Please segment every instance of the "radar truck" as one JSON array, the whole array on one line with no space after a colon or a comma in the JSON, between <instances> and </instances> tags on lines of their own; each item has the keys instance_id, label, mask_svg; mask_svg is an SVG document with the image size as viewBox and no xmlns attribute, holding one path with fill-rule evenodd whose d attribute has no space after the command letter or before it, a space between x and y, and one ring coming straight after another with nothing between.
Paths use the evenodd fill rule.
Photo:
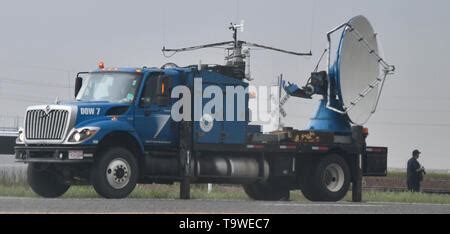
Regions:
<instances>
[{"instance_id":1,"label":"radar truck","mask_svg":"<svg viewBox=\"0 0 450 234\"><path fill-rule=\"evenodd\" d=\"M190 184L208 183L241 185L249 197L256 200L287 200L291 190L300 190L310 201L339 201L346 195L352 185L357 201L361 186L362 176L385 176L387 172L387 147L366 147L368 132L363 126L375 109L385 77L394 69L379 57L374 33L368 21L362 16L358 16L330 33L343 29L335 64L328 63L328 71L313 72L307 84L300 88L294 84L282 84L285 91L292 96L306 99L318 94L323 97L316 114L306 129L285 128L275 132L263 133L260 126L251 124L249 106L250 92L240 95L235 91L239 89L247 90L249 85L245 61L249 56L242 47L256 47L303 56L308 55L237 40L237 24L230 27L234 32L234 41L173 50L163 48L165 52L179 52L221 45L231 45L226 65L198 65L179 67L171 63L158 68L139 67L135 68L106 68L102 62L95 71L81 72L76 76L74 101L46 105L32 106L26 110L24 128L20 130L15 149L16 161L28 164L28 182L34 192L43 197L52 198L61 196L73 185L92 185L98 194L106 198L126 198L138 184L180 184L180 199L190 199ZM234 103L231 108L214 109L233 120L218 120L210 113L198 114L188 110L189 103L202 109L214 98L210 90L219 90L224 101ZM177 114L182 114L183 118L174 118L174 108ZM179 107L182 98L188 106ZM385 76L379 78L378 71L384 72ZM349 61L356 56L359 62Z\"/></svg>"}]
</instances>

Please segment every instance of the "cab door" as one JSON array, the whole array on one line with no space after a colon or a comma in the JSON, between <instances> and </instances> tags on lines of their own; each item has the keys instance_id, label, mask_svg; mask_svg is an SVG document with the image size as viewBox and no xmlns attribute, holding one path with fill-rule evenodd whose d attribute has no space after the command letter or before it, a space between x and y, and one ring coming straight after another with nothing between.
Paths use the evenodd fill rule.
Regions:
<instances>
[{"instance_id":1,"label":"cab door","mask_svg":"<svg viewBox=\"0 0 450 234\"><path fill-rule=\"evenodd\" d=\"M135 128L143 143L146 150L158 148L164 148L173 147L175 140L174 128L177 127L171 117L171 107L172 103L170 97L172 86L171 77L158 74L150 74L146 78L142 92L139 98L138 105L135 112Z\"/></svg>"}]
</instances>

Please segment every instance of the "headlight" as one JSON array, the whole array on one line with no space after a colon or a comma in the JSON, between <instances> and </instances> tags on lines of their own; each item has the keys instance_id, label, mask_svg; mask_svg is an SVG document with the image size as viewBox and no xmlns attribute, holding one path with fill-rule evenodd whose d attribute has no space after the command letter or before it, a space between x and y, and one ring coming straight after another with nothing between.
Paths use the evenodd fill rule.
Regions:
<instances>
[{"instance_id":1,"label":"headlight","mask_svg":"<svg viewBox=\"0 0 450 234\"><path fill-rule=\"evenodd\" d=\"M82 138L81 133L77 132L76 131L73 135L73 139L75 142L79 142L81 139Z\"/></svg>"},{"instance_id":2,"label":"headlight","mask_svg":"<svg viewBox=\"0 0 450 234\"><path fill-rule=\"evenodd\" d=\"M25 134L24 129L20 128L19 129L18 134L18 138L16 139L16 143L24 143L25 141Z\"/></svg>"},{"instance_id":3,"label":"headlight","mask_svg":"<svg viewBox=\"0 0 450 234\"><path fill-rule=\"evenodd\" d=\"M25 133L24 132L20 132L19 135L19 140L20 142L24 142L25 140Z\"/></svg>"},{"instance_id":4,"label":"headlight","mask_svg":"<svg viewBox=\"0 0 450 234\"><path fill-rule=\"evenodd\" d=\"M85 128L77 129L73 130L71 134L68 139L68 142L71 143L78 143L86 140L90 138L96 134L99 130L99 128L91 127L87 127Z\"/></svg>"}]
</instances>

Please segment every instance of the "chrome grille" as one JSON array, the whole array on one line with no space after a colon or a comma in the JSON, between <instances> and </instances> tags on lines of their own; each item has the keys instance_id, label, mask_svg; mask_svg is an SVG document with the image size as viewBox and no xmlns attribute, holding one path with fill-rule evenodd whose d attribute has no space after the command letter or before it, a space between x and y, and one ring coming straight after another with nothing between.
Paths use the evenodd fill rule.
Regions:
<instances>
[{"instance_id":1,"label":"chrome grille","mask_svg":"<svg viewBox=\"0 0 450 234\"><path fill-rule=\"evenodd\" d=\"M44 110L39 109L35 110L28 110L26 116L25 128L26 140L62 140L67 130L67 126L69 119L69 111L65 110L51 110L47 115Z\"/></svg>"}]
</instances>

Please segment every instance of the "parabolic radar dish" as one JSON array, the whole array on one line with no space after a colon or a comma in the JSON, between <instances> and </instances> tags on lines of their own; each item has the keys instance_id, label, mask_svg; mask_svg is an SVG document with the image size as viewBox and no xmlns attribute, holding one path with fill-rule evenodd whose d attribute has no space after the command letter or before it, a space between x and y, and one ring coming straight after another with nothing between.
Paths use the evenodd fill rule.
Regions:
<instances>
[{"instance_id":1,"label":"parabolic radar dish","mask_svg":"<svg viewBox=\"0 0 450 234\"><path fill-rule=\"evenodd\" d=\"M343 106L347 113L349 119L353 124L360 125L365 125L373 113L379 96L379 83L376 82L380 80L380 66L378 52L378 45L376 35L369 21L363 16L358 16L351 19L343 31L338 50L335 67L336 84L339 98Z\"/></svg>"}]
</instances>

